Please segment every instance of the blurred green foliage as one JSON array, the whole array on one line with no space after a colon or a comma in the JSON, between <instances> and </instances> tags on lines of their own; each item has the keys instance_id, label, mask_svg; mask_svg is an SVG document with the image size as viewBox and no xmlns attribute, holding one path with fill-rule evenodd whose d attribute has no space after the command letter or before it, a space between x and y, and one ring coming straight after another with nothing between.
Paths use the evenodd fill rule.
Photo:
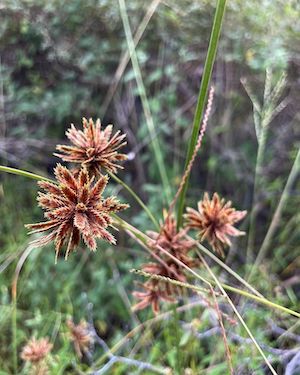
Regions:
<instances>
[{"instance_id":1,"label":"blurred green foliage","mask_svg":"<svg viewBox=\"0 0 300 375\"><path fill-rule=\"evenodd\" d=\"M1 104L1 163L49 173L57 160L51 156L55 143L61 142L71 121L80 126L81 117L100 117L105 125L111 122L128 134L128 151L131 157L120 176L142 196L157 217L162 217L162 197L159 175L149 147L150 140L145 121L130 62L107 109L104 104L121 57L127 48L117 1L103 0L3 0L0 5L0 76L2 97ZM298 0L229 1L213 78L216 94L214 109L206 137L192 174L188 203L193 204L202 197L203 191L217 191L229 198L240 208L250 208L257 148L251 103L239 80L246 79L259 97L263 93L266 68L272 68L275 80L283 71L287 71L287 85L284 93L289 105L275 118L268 138L263 170L264 184L259 194L260 210L255 241L258 245L262 242L290 170L300 138L299 128L300 110L299 74L300 70L300 5ZM117 247L112 249L103 244L97 254L91 254L82 248L65 263L62 259L55 267L53 247L32 251L22 269L18 284L18 350L31 335L50 337L54 343L51 374L76 373L74 367L88 372L88 363L80 363L66 337L66 317L73 316L76 322L83 318L88 319L87 303L92 303L95 326L111 347L135 325L134 315L129 311L124 293L130 293L134 286L129 269L140 266L146 258L142 250L120 232ZM136 49L153 117L174 192L180 180L200 81L216 2L192 0L161 1ZM0 260L0 371L0 375L12 372L11 305L11 285L17 263L29 243L23 224L39 220L42 214L35 204L36 184L18 177L1 175L0 196ZM135 358L175 369L174 374L184 374L184 369L190 368L193 374L199 374L210 366L210 374L224 374L227 368L221 336L201 341L180 326L181 316L173 320L161 322L148 333L147 340L135 339L121 354L130 356L131 348L137 345ZM289 285L287 296L285 287L279 287L299 266L299 181L291 196L275 239L271 257L265 265L266 271L259 286L261 291L296 309L300 290ZM232 345L233 365L261 375L261 359L256 357L252 347ZM136 30L149 6L150 1L128 0L127 4L132 30ZM152 229L147 217L124 192L124 197L132 206L126 214L131 222L142 230ZM260 340L272 342L272 338L260 336L259 324L263 325L268 314L250 310L246 312L250 327ZM245 239L233 247L232 268L243 271ZM189 312L188 318L201 318L200 330L208 329L210 321L201 307ZM122 364L115 364L113 374L138 374L137 370ZM142 321L153 316L149 310L138 314ZM96 360L104 353L97 347L93 355ZM20 360L20 371L27 373Z\"/></svg>"}]
</instances>

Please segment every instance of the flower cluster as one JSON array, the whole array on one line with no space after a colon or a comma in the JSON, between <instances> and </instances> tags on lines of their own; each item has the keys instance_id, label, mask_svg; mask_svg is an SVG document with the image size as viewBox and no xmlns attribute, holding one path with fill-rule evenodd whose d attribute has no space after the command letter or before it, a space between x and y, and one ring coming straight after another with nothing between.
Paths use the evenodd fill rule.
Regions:
<instances>
[{"instance_id":1,"label":"flower cluster","mask_svg":"<svg viewBox=\"0 0 300 375\"><path fill-rule=\"evenodd\" d=\"M72 123L71 128L67 130L66 135L72 144L72 146L64 145L57 145L57 150L61 152L54 154L65 161L80 164L81 167L85 165L91 175L99 176L103 170L116 173L118 168L122 168L122 166L118 163L127 159L127 156L117 151L127 143L124 140L126 135L119 132L118 130L112 137L113 125L109 125L103 129L102 129L100 120L98 119L95 124L92 119L83 118L83 131L77 130Z\"/></svg>"},{"instance_id":2,"label":"flower cluster","mask_svg":"<svg viewBox=\"0 0 300 375\"><path fill-rule=\"evenodd\" d=\"M231 245L230 237L243 235L245 233L236 229L233 225L240 220L246 215L246 211L237 211L231 207L231 203L219 198L216 192L211 200L207 192L202 200L198 202L198 210L188 207L185 216L185 221L183 229L179 229L172 213L178 198L183 191L189 176L198 151L199 151L207 126L209 115L212 107L214 91L212 86L209 92L208 101L198 139L190 159L186 167L178 189L169 207L168 213L165 222L161 227L160 233L152 232L148 232L148 235L151 239L149 246L152 250L152 255L156 262L148 263L141 268L145 275L152 275L154 276L142 285L146 292L134 292L133 294L139 301L134 307L136 310L144 308L151 304L154 313L158 313L159 309L159 301L172 301L171 297L174 292L174 286L186 281L186 270L196 266L199 262L195 262L189 253L195 245L195 241L186 235L191 228L197 230L197 236L201 241L207 240L215 251L224 256L223 247Z\"/></svg>"},{"instance_id":3,"label":"flower cluster","mask_svg":"<svg viewBox=\"0 0 300 375\"><path fill-rule=\"evenodd\" d=\"M152 232L148 232L149 237L153 240L149 245L157 256L161 261L145 264L141 270L149 274L164 276L182 282L186 281L185 269L184 265L190 268L194 267L199 263L190 257L189 253L194 246L194 241L187 238L187 233L189 229L194 229L198 231L198 236L201 241L207 240L215 251L222 255L224 247L232 245L229 237L239 236L245 234L232 225L241 220L246 215L246 211L238 211L231 207L231 202L220 198L216 192L210 200L208 193L204 193L204 199L198 202L198 210L187 208L186 218L184 229L177 230L177 225L176 221L172 215L168 215L164 224L162 225L160 233ZM155 314L159 313L159 301L164 301L175 302L171 297L175 292L173 284L162 282L158 279L151 279L142 285L146 292L133 292L134 297L141 301L134 306L134 310L139 310L151 305ZM158 249L162 248L175 257L177 261Z\"/></svg>"},{"instance_id":4,"label":"flower cluster","mask_svg":"<svg viewBox=\"0 0 300 375\"><path fill-rule=\"evenodd\" d=\"M81 239L94 252L97 247L96 239L103 239L114 245L116 241L114 237L107 229L113 224L112 214L125 209L129 206L121 203L114 197L103 198L103 193L108 182L108 177L101 174L102 169L116 173L117 162L126 159L125 155L116 151L127 142L123 142L125 136L117 132L112 136L112 124L101 130L100 119L95 124L91 118L88 122L84 117L83 121L84 131L77 130L73 124L67 132L68 138L74 143L74 147L68 146L56 146L60 151L65 152L67 156L56 154L64 160L80 164L81 169L70 170L58 163L54 171L56 183L45 181L39 181L39 186L45 191L38 194L38 203L45 211L44 215L47 221L39 223L26 225L33 233L49 231L51 232L32 242L32 246L43 246L54 240L55 245L56 257L66 243L66 258L79 244Z\"/></svg>"},{"instance_id":5,"label":"flower cluster","mask_svg":"<svg viewBox=\"0 0 300 375\"><path fill-rule=\"evenodd\" d=\"M198 210L191 208L187 208L187 213L185 216L187 226L198 231L198 236L201 241L207 240L215 251L222 255L224 246L231 246L230 236L240 236L245 234L245 232L240 231L232 225L244 218L247 212L245 211L238 211L231 207L231 201L225 202L225 200L220 198L218 194L215 192L211 200L206 192L202 201L198 201Z\"/></svg>"},{"instance_id":6,"label":"flower cluster","mask_svg":"<svg viewBox=\"0 0 300 375\"><path fill-rule=\"evenodd\" d=\"M189 254L193 247L193 241L186 239L186 230L182 229L177 232L177 223L175 219L172 215L167 215L165 221L161 226L160 233L150 231L147 233L151 240L149 246L156 256L154 259L160 260L143 265L142 270L147 273L171 278L182 282L186 281L185 269L182 267L182 263L189 267L195 267L195 260ZM134 306L134 310L139 310L151 305L154 313L157 314L159 311L159 300L173 302L177 301L171 296L176 294L178 288L174 288L174 285L155 279L151 279L141 285L145 292L134 292L133 295L141 301ZM170 256L160 251L160 248L164 249Z\"/></svg>"},{"instance_id":7,"label":"flower cluster","mask_svg":"<svg viewBox=\"0 0 300 375\"><path fill-rule=\"evenodd\" d=\"M65 257L77 247L82 239L90 250L95 251L97 247L96 239L102 239L112 244L116 243L115 237L107 230L114 225L114 214L127 208L127 204L120 203L114 196L104 198L103 194L109 179L103 172L116 173L118 169L123 167L118 162L126 160L126 154L119 153L119 149L125 145L125 135L117 131L114 135L112 125L103 128L99 120L95 121L83 118L83 130L79 130L72 124L66 134L72 145L58 145L56 155L64 161L74 163L76 167L70 170L58 163L54 170L56 182L40 181L39 185L44 191L38 194L38 203L43 210L46 221L39 223L27 225L31 233L48 232L31 243L35 246L43 246L53 241L55 245L56 259L65 245ZM176 302L175 296L178 292L178 283L186 282L186 270L197 266L201 263L190 256L196 241L186 235L190 229L196 230L199 241L208 241L214 251L222 255L224 247L231 245L230 237L244 235L233 226L246 215L246 211L238 211L233 208L230 201L226 202L216 192L211 199L206 192L203 199L199 201L197 210L188 207L183 228L178 228L176 220L172 214L176 200L190 171L196 152L196 150L180 185L180 187L158 232L148 231L148 247L152 256L152 260L142 266L142 271L155 276L141 285L144 291L136 291L132 294L139 300L133 309L139 310L151 305L154 313L159 313L160 301ZM81 356L87 349L91 341L83 322L76 326L71 320L68 324L77 354ZM200 134L197 151L199 148L205 130L205 126ZM176 280L177 284L169 282L159 277Z\"/></svg>"},{"instance_id":8,"label":"flower cluster","mask_svg":"<svg viewBox=\"0 0 300 375\"><path fill-rule=\"evenodd\" d=\"M33 339L29 340L22 350L21 357L24 361L34 363L38 363L42 361L47 357L51 350L53 346L49 341L48 338L43 338L39 340L32 338Z\"/></svg>"}]
</instances>

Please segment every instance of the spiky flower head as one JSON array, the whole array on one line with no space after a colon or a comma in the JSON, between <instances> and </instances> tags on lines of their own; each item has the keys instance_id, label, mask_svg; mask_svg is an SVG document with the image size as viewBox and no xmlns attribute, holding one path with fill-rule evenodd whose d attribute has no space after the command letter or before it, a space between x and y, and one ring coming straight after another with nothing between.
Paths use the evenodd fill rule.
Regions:
<instances>
[{"instance_id":1,"label":"spiky flower head","mask_svg":"<svg viewBox=\"0 0 300 375\"><path fill-rule=\"evenodd\" d=\"M160 232L148 231L147 233L150 238L154 240L150 245L167 263L174 263L174 266L178 267L178 263L177 263L169 257L160 252L156 245L158 245L182 262L189 266L192 266L193 262L188 253L192 250L193 246L193 241L187 240L186 237L186 229L181 229L177 230L177 222L173 215L166 215L165 220L161 226Z\"/></svg>"},{"instance_id":2,"label":"spiky flower head","mask_svg":"<svg viewBox=\"0 0 300 375\"><path fill-rule=\"evenodd\" d=\"M56 149L60 152L53 154L65 161L79 164L86 167L91 175L99 176L103 170L116 173L118 168L123 168L119 163L119 162L127 159L127 156L117 151L127 143L124 140L126 135L118 131L112 136L113 125L109 125L104 128L101 127L101 123L99 119L95 122L90 118L89 120L83 117L83 131L76 129L72 123L70 128L67 130L66 135L72 144L72 146L64 145L57 145Z\"/></svg>"},{"instance_id":3,"label":"spiky flower head","mask_svg":"<svg viewBox=\"0 0 300 375\"><path fill-rule=\"evenodd\" d=\"M37 341L34 337L32 339L28 341L26 345L24 347L21 353L21 357L24 361L29 362L33 364L36 364L42 362L47 356L50 352L53 346L49 341L48 338L42 338L38 340Z\"/></svg>"},{"instance_id":4,"label":"spiky flower head","mask_svg":"<svg viewBox=\"0 0 300 375\"><path fill-rule=\"evenodd\" d=\"M208 241L214 250L222 255L224 246L230 246L231 242L230 237L239 236L246 234L232 226L245 217L247 211L238 211L231 207L231 201L225 202L225 200L220 198L216 192L210 200L209 194L205 192L203 200L198 202L198 210L188 207L185 216L187 226L198 231L198 236L202 242L205 238Z\"/></svg>"},{"instance_id":5,"label":"spiky flower head","mask_svg":"<svg viewBox=\"0 0 300 375\"><path fill-rule=\"evenodd\" d=\"M177 230L177 222L173 215L166 215L165 221L161 226L160 232L148 231L147 233L151 240L149 246L153 252L153 261L143 265L141 270L148 274L152 274L169 278L182 282L186 281L185 269L182 265L178 264L175 260L159 250L160 247L168 252L174 257L189 267L194 267L196 263L194 259L189 254L193 247L193 241L186 240L186 230L183 229ZM138 291L133 292L133 296L140 300L133 308L136 310L140 310L150 306L156 315L159 311L159 305L161 301L173 302L177 301L174 297L178 295L178 288L172 284L167 282L163 282L154 278L141 285L147 291L143 292Z\"/></svg>"},{"instance_id":6,"label":"spiky flower head","mask_svg":"<svg viewBox=\"0 0 300 375\"><path fill-rule=\"evenodd\" d=\"M76 325L72 320L68 320L67 323L68 329L69 327L70 338L74 345L75 350L79 358L82 358L83 354L87 352L88 352L89 348L92 344L94 340L93 341L93 336L91 332L89 331L87 322L83 321L82 319L78 325Z\"/></svg>"},{"instance_id":7,"label":"spiky flower head","mask_svg":"<svg viewBox=\"0 0 300 375\"><path fill-rule=\"evenodd\" d=\"M39 192L38 199L39 204L45 211L44 215L47 221L35 224L29 224L25 226L32 231L29 233L43 232L51 230L50 233L32 242L32 245L37 247L46 245L52 241L55 241L56 259L65 242L67 245L66 256L78 246L81 238L92 251L95 251L97 247L96 238L103 239L115 245L116 240L113 235L107 231L107 226L112 226L113 221L111 214L127 208L128 204L122 204L114 197L103 198L102 195L108 181L108 176L102 176L94 183L94 177L90 177L86 169L81 169L79 174L75 176L65 167L59 164L54 169L57 185L47 181L39 181L39 185L46 193Z\"/></svg>"}]
</instances>

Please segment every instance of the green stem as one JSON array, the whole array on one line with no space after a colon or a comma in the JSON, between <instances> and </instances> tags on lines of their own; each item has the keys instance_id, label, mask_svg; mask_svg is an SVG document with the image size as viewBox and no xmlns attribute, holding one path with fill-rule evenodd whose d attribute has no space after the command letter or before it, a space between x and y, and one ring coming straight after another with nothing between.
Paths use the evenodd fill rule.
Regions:
<instances>
[{"instance_id":1,"label":"green stem","mask_svg":"<svg viewBox=\"0 0 300 375\"><path fill-rule=\"evenodd\" d=\"M164 161L162 153L160 144L157 138L157 131L154 124L153 118L151 114L150 106L147 98L146 91L143 81L141 72L137 56L128 17L124 0L119 0L119 6L124 29L127 43L134 72L139 93L141 100L146 122L150 136L151 136L154 155L158 169L164 189L164 194L166 195L167 201L170 201L171 195L171 191Z\"/></svg>"},{"instance_id":2,"label":"green stem","mask_svg":"<svg viewBox=\"0 0 300 375\"><path fill-rule=\"evenodd\" d=\"M256 295L262 298L264 298L262 294L260 293L245 280L238 274L234 271L217 257L213 254L205 247L201 244L195 241L195 245L197 246L199 250L206 254L208 256L219 265L234 277L242 284L248 288L250 290ZM186 237L190 240L192 240L192 238L188 236Z\"/></svg>"},{"instance_id":3,"label":"green stem","mask_svg":"<svg viewBox=\"0 0 300 375\"><path fill-rule=\"evenodd\" d=\"M192 157L197 141L202 118L207 97L209 84L211 77L219 40L222 22L226 5L226 0L218 0L210 40L201 83L193 124L192 134L189 143L185 164L185 169L186 169ZM179 197L177 221L178 229L182 224L182 218L185 202L185 197L189 181L188 177Z\"/></svg>"},{"instance_id":4,"label":"green stem","mask_svg":"<svg viewBox=\"0 0 300 375\"><path fill-rule=\"evenodd\" d=\"M143 209L147 214L150 219L158 231L160 231L160 227L157 221L149 209L134 191L123 181L115 175L112 173L108 171L109 176L113 179L118 183L124 187L133 197L137 202Z\"/></svg>"},{"instance_id":5,"label":"green stem","mask_svg":"<svg viewBox=\"0 0 300 375\"><path fill-rule=\"evenodd\" d=\"M264 298L259 297L243 290L236 288L226 284L221 283L222 287L226 290L231 291L235 293L246 297L249 298L269 307L276 309L294 316L298 318L300 318L300 313L296 311L290 309L284 306L275 303ZM212 282L213 284L213 281L209 281Z\"/></svg>"},{"instance_id":6,"label":"green stem","mask_svg":"<svg viewBox=\"0 0 300 375\"><path fill-rule=\"evenodd\" d=\"M29 172L22 170L4 166L1 165L0 167L0 171L13 174L18 175L29 178L37 180L43 180L51 182L55 182L54 181L46 177L42 176Z\"/></svg>"},{"instance_id":7,"label":"green stem","mask_svg":"<svg viewBox=\"0 0 300 375\"><path fill-rule=\"evenodd\" d=\"M255 232L257 213L256 202L257 204L257 196L261 184L262 168L263 161L267 137L268 127L266 123L266 125L262 124L261 127L261 134L258 145L257 158L256 162L254 180L253 195L252 204L252 208L250 216L250 220L248 236L248 240L246 257L247 261L252 262L254 246L255 236Z\"/></svg>"}]
</instances>

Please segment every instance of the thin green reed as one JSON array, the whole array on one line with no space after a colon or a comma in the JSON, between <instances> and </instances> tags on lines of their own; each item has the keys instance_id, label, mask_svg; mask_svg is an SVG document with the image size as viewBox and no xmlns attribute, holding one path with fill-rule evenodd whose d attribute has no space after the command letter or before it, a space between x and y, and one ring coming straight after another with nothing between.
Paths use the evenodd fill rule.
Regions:
<instances>
[{"instance_id":1,"label":"thin green reed","mask_svg":"<svg viewBox=\"0 0 300 375\"><path fill-rule=\"evenodd\" d=\"M46 177L42 176L29 172L22 170L4 166L1 165L0 167L0 171L2 171L8 173L22 176L37 180L45 180L49 182L53 182L52 180Z\"/></svg>"},{"instance_id":2,"label":"thin green reed","mask_svg":"<svg viewBox=\"0 0 300 375\"><path fill-rule=\"evenodd\" d=\"M131 30L124 0L119 0L119 6L129 52L132 64L133 69L135 76L138 89L141 100L146 122L150 136L151 136L152 144L154 155L163 186L165 197L169 203L171 199L171 191L166 169L160 143L157 137L157 129L155 127L153 118L151 114L150 106L147 98L146 91L143 81L141 72L135 48L135 46Z\"/></svg>"},{"instance_id":3,"label":"thin green reed","mask_svg":"<svg viewBox=\"0 0 300 375\"><path fill-rule=\"evenodd\" d=\"M192 157L197 141L202 118L207 98L209 86L215 59L220 36L221 28L226 6L226 0L218 0L209 44L202 78L193 123L192 134L189 142L185 165L185 169L186 169ZM189 179L188 177L179 197L178 204L178 212L177 217L178 227L182 226L182 217L184 209L186 192L188 187Z\"/></svg>"}]
</instances>

